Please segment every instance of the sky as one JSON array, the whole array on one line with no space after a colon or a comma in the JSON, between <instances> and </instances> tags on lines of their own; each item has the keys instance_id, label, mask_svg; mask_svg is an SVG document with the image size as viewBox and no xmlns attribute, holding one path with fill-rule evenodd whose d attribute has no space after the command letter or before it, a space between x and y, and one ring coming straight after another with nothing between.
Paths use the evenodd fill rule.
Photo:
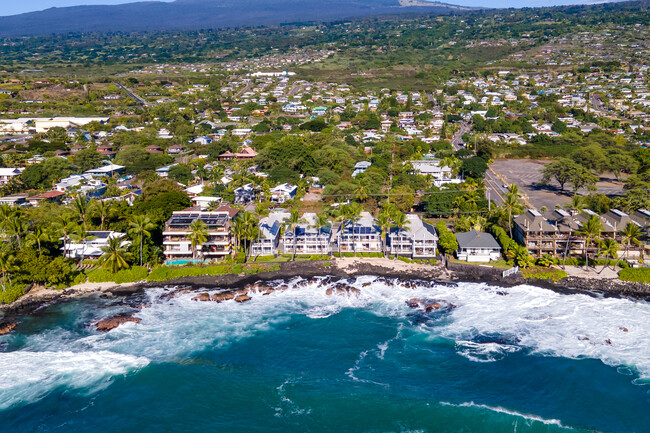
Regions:
<instances>
[{"instance_id":1,"label":"sky","mask_svg":"<svg viewBox=\"0 0 650 433\"><path fill-rule=\"evenodd\" d=\"M134 2L136 0L32 0L24 1L2 0L2 8L0 8L0 15L13 15L28 12L46 9L52 7L61 7L78 5L103 4L117 4ZM466 6L499 7L522 7L549 6L571 4L591 4L605 2L601 0L486 0L441 0L446 3Z\"/></svg>"}]
</instances>

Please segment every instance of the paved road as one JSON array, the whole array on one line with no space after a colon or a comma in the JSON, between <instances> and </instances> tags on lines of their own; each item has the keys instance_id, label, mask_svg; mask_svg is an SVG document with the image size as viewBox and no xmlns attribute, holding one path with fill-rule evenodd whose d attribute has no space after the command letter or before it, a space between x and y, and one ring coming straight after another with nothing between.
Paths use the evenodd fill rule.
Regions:
<instances>
[{"instance_id":1,"label":"paved road","mask_svg":"<svg viewBox=\"0 0 650 433\"><path fill-rule=\"evenodd\" d=\"M452 138L451 142L453 150L456 151L460 149L463 142L462 137L465 133L469 133L471 129L468 123L463 121L459 123L459 129Z\"/></svg>"},{"instance_id":2,"label":"paved road","mask_svg":"<svg viewBox=\"0 0 650 433\"><path fill-rule=\"evenodd\" d=\"M496 205L500 205L504 202L504 198L507 193L508 186L504 185L504 181L490 168L485 175L485 179L486 199L494 201Z\"/></svg>"},{"instance_id":3,"label":"paved road","mask_svg":"<svg viewBox=\"0 0 650 433\"><path fill-rule=\"evenodd\" d=\"M136 102L140 104L146 106L148 106L153 105L149 103L144 99L136 94L130 89L126 87L120 83L115 83L116 86L126 93L128 97L132 99Z\"/></svg>"},{"instance_id":4,"label":"paved road","mask_svg":"<svg viewBox=\"0 0 650 433\"><path fill-rule=\"evenodd\" d=\"M601 99L597 94L593 93L591 93L589 99L590 99L590 103L592 107L595 111L602 112L606 112L606 109Z\"/></svg>"}]
</instances>

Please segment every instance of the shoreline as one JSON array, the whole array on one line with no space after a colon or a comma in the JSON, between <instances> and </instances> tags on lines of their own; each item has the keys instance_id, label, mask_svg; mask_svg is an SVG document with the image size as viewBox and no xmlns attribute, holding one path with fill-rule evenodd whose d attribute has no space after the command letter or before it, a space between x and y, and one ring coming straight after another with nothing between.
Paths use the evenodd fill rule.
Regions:
<instances>
[{"instance_id":1,"label":"shoreline","mask_svg":"<svg viewBox=\"0 0 650 433\"><path fill-rule=\"evenodd\" d=\"M239 289L257 282L265 282L277 280L288 280L298 277L307 279L323 276L329 276L335 279L343 279L366 275L374 275L385 278L407 280L419 280L443 284L474 283L484 283L500 287L511 287L524 284L536 286L562 294L583 294L596 297L615 297L646 301L650 301L650 285L619 280L578 276L570 276L556 282L544 279L526 279L520 274L510 277L502 278L500 269L469 265L452 270L447 269L440 265L406 263L398 260L357 258L345 258L328 261L306 261L281 263L279 270L246 275L242 274L229 274L214 276L203 276L183 277L161 282L152 282L146 281L120 284L110 283L84 283L62 290L35 287L22 297L13 303L0 306L0 325L13 322L21 317L33 313L46 306L75 299L92 294L102 294L108 296L123 297L126 304L129 298L149 288L164 286L176 286L180 289L197 291L209 287L222 287L226 289Z\"/></svg>"}]
</instances>

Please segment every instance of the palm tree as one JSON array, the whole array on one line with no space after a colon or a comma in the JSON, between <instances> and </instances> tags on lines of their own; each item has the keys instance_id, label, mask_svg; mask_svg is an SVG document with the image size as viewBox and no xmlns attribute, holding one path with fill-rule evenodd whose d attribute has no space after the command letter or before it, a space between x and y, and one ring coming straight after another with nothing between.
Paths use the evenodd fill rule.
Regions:
<instances>
[{"instance_id":1,"label":"palm tree","mask_svg":"<svg viewBox=\"0 0 650 433\"><path fill-rule=\"evenodd\" d=\"M118 272L123 269L127 269L130 267L128 261L131 258L129 253L123 245L122 237L110 237L108 240L108 245L100 249L105 253L100 257L99 261L102 265L102 267L108 270L113 274Z\"/></svg>"},{"instance_id":2,"label":"palm tree","mask_svg":"<svg viewBox=\"0 0 650 433\"><path fill-rule=\"evenodd\" d=\"M565 203L564 205L565 209L572 211L574 213L580 212L584 207L584 200L582 196L575 194L572 198L571 202Z\"/></svg>"},{"instance_id":3,"label":"palm tree","mask_svg":"<svg viewBox=\"0 0 650 433\"><path fill-rule=\"evenodd\" d=\"M507 211L508 215L508 221L509 233L511 238L513 237L512 228L512 219L514 215L521 213L524 209L521 203L521 196L516 185L511 185L506 196L504 200L503 207Z\"/></svg>"},{"instance_id":4,"label":"palm tree","mask_svg":"<svg viewBox=\"0 0 650 433\"><path fill-rule=\"evenodd\" d=\"M600 274L609 264L609 257L617 257L619 248L619 244L613 239L605 239L599 244L601 251L605 253L605 264L599 273Z\"/></svg>"},{"instance_id":5,"label":"palm tree","mask_svg":"<svg viewBox=\"0 0 650 433\"><path fill-rule=\"evenodd\" d=\"M404 229L410 225L410 221L409 221L404 213L398 211L396 212L395 212L392 218L394 227L397 229L397 234L398 234ZM397 254L396 253L395 258L396 259L397 258Z\"/></svg>"},{"instance_id":6,"label":"palm tree","mask_svg":"<svg viewBox=\"0 0 650 433\"><path fill-rule=\"evenodd\" d=\"M293 248L292 261L295 260L297 241L297 226L304 221L300 216L298 209L291 209L289 216L285 222L285 226L290 229L293 235Z\"/></svg>"},{"instance_id":7,"label":"palm tree","mask_svg":"<svg viewBox=\"0 0 650 433\"><path fill-rule=\"evenodd\" d=\"M353 233L353 249L356 258L356 243L354 231L355 226L361 215L362 209L361 205L355 202L354 202L347 205L343 206L343 211L348 222L351 224Z\"/></svg>"},{"instance_id":8,"label":"palm tree","mask_svg":"<svg viewBox=\"0 0 650 433\"><path fill-rule=\"evenodd\" d=\"M197 258L196 257L197 248L203 245L207 241L208 235L208 228L206 223L202 221L197 219L190 224L190 228L189 230L188 237L191 243L193 255L193 258Z\"/></svg>"},{"instance_id":9,"label":"palm tree","mask_svg":"<svg viewBox=\"0 0 650 433\"><path fill-rule=\"evenodd\" d=\"M89 210L89 206L88 202L84 196L77 195L73 201L72 204L73 209L77 214L80 220L82 221L84 230L86 229L86 218Z\"/></svg>"},{"instance_id":10,"label":"palm tree","mask_svg":"<svg viewBox=\"0 0 650 433\"><path fill-rule=\"evenodd\" d=\"M317 214L316 213L316 218L312 227L317 229L318 231L318 238L320 242L320 236L322 233L322 229L331 227L331 223L329 219L329 215L326 213L322 212Z\"/></svg>"},{"instance_id":11,"label":"palm tree","mask_svg":"<svg viewBox=\"0 0 650 433\"><path fill-rule=\"evenodd\" d=\"M136 215L130 223L128 232L139 244L139 258L140 266L144 265L143 264L143 250L144 238L151 238L151 232L156 226L151 222L150 218L144 215Z\"/></svg>"},{"instance_id":12,"label":"palm tree","mask_svg":"<svg viewBox=\"0 0 650 433\"><path fill-rule=\"evenodd\" d=\"M70 214L64 213L58 217L54 224L55 229L62 235L63 239L63 249L64 257L66 257L66 250L69 237L70 233L74 231L74 226Z\"/></svg>"},{"instance_id":13,"label":"palm tree","mask_svg":"<svg viewBox=\"0 0 650 433\"><path fill-rule=\"evenodd\" d=\"M250 252L250 246L253 240L257 237L259 232L258 221L252 213L246 211L242 213L237 222L242 227L241 231L241 235L245 242L244 247L245 257L249 257L247 251Z\"/></svg>"},{"instance_id":14,"label":"palm tree","mask_svg":"<svg viewBox=\"0 0 650 433\"><path fill-rule=\"evenodd\" d=\"M1 206L0 204L0 228L5 228L8 222L16 213L16 209L12 208L10 205L6 204L2 204Z\"/></svg>"},{"instance_id":15,"label":"palm tree","mask_svg":"<svg viewBox=\"0 0 650 433\"><path fill-rule=\"evenodd\" d=\"M601 233L603 228L601 218L597 215L592 215L578 231L579 235L585 238L585 245L584 249L585 253L585 265L588 269L588 248L590 244L593 239L599 237Z\"/></svg>"},{"instance_id":16,"label":"palm tree","mask_svg":"<svg viewBox=\"0 0 650 433\"><path fill-rule=\"evenodd\" d=\"M339 232L339 239L337 240L339 257L341 256L341 237L344 233L345 225L345 215L344 211L343 206L337 208L331 212L332 219L333 218L335 223L340 221Z\"/></svg>"},{"instance_id":17,"label":"palm tree","mask_svg":"<svg viewBox=\"0 0 650 433\"><path fill-rule=\"evenodd\" d=\"M0 272L2 275L2 282L1 284L3 292L6 292L7 284L8 283L7 279L9 278L9 285L11 286L10 274L19 268L15 265L15 258L10 252L3 248L0 252Z\"/></svg>"},{"instance_id":18,"label":"palm tree","mask_svg":"<svg viewBox=\"0 0 650 433\"><path fill-rule=\"evenodd\" d=\"M47 242L51 241L51 236L50 232L41 225L35 225L33 232L27 234L26 239L27 242L32 245L36 244L38 246L39 256L43 253L41 247L42 242Z\"/></svg>"},{"instance_id":19,"label":"palm tree","mask_svg":"<svg viewBox=\"0 0 650 433\"><path fill-rule=\"evenodd\" d=\"M382 239L382 256L385 257L385 253L387 248L387 237L392 226L391 221L391 217L390 212L383 208L379 213L377 217L377 221L379 225L380 230Z\"/></svg>"},{"instance_id":20,"label":"palm tree","mask_svg":"<svg viewBox=\"0 0 650 433\"><path fill-rule=\"evenodd\" d=\"M630 222L625 227L622 232L623 236L623 241L625 244L625 255L626 259L629 259L629 247L631 243L638 245L642 243L639 239L643 234L640 228L635 224Z\"/></svg>"},{"instance_id":21,"label":"palm tree","mask_svg":"<svg viewBox=\"0 0 650 433\"><path fill-rule=\"evenodd\" d=\"M14 214L8 221L6 224L6 229L10 235L15 237L18 249L22 248L22 240L23 236L27 231L28 226L19 214Z\"/></svg>"},{"instance_id":22,"label":"palm tree","mask_svg":"<svg viewBox=\"0 0 650 433\"><path fill-rule=\"evenodd\" d=\"M70 237L76 242L81 242L83 246L82 251L81 257L81 261L83 261L85 257L85 250L86 242L95 238L94 236L89 235L89 233L84 226L75 224Z\"/></svg>"},{"instance_id":23,"label":"palm tree","mask_svg":"<svg viewBox=\"0 0 650 433\"><path fill-rule=\"evenodd\" d=\"M99 200L94 202L93 203L93 208L97 213L99 215L101 224L100 225L100 230L103 231L104 229L105 220L109 213L111 207L108 203L104 201Z\"/></svg>"}]
</instances>

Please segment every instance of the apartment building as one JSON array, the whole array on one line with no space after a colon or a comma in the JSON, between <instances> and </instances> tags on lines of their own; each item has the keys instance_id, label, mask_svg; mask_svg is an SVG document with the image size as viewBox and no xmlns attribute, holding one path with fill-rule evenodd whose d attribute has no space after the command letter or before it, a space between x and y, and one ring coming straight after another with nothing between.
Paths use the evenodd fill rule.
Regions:
<instances>
[{"instance_id":1,"label":"apartment building","mask_svg":"<svg viewBox=\"0 0 650 433\"><path fill-rule=\"evenodd\" d=\"M330 227L317 227L317 215L314 213L306 213L301 217L305 222L301 223L296 226L295 232L289 229L286 229L282 238L282 250L283 254L291 254L304 255L319 255L331 253L331 231Z\"/></svg>"},{"instance_id":2,"label":"apartment building","mask_svg":"<svg viewBox=\"0 0 650 433\"><path fill-rule=\"evenodd\" d=\"M403 256L415 259L434 258L436 255L438 236L433 225L423 222L416 214L410 214L406 216L409 223L404 229L392 228L388 234L387 241L389 253L393 255Z\"/></svg>"},{"instance_id":3,"label":"apartment building","mask_svg":"<svg viewBox=\"0 0 650 433\"><path fill-rule=\"evenodd\" d=\"M277 254L281 237L282 227L285 220L290 216L288 212L281 211L271 213L268 217L262 218L259 223L259 237L251 244L251 256L267 256Z\"/></svg>"},{"instance_id":4,"label":"apartment building","mask_svg":"<svg viewBox=\"0 0 650 433\"><path fill-rule=\"evenodd\" d=\"M333 235L332 250L336 252L340 251L342 253L351 252L364 253L375 252L377 253L382 251L381 231L370 213L366 212L362 212L360 218L356 222L345 224L342 230L340 224Z\"/></svg>"},{"instance_id":5,"label":"apartment building","mask_svg":"<svg viewBox=\"0 0 650 433\"><path fill-rule=\"evenodd\" d=\"M230 230L232 221L237 215L239 211L225 204L214 211L203 210L198 206L179 211L173 212L172 217L166 222L163 234L164 253L167 261L179 261L192 259L213 260L222 259L232 253L232 243ZM193 251L190 238L191 224L198 220L203 221L207 227L207 240Z\"/></svg>"}]
</instances>

